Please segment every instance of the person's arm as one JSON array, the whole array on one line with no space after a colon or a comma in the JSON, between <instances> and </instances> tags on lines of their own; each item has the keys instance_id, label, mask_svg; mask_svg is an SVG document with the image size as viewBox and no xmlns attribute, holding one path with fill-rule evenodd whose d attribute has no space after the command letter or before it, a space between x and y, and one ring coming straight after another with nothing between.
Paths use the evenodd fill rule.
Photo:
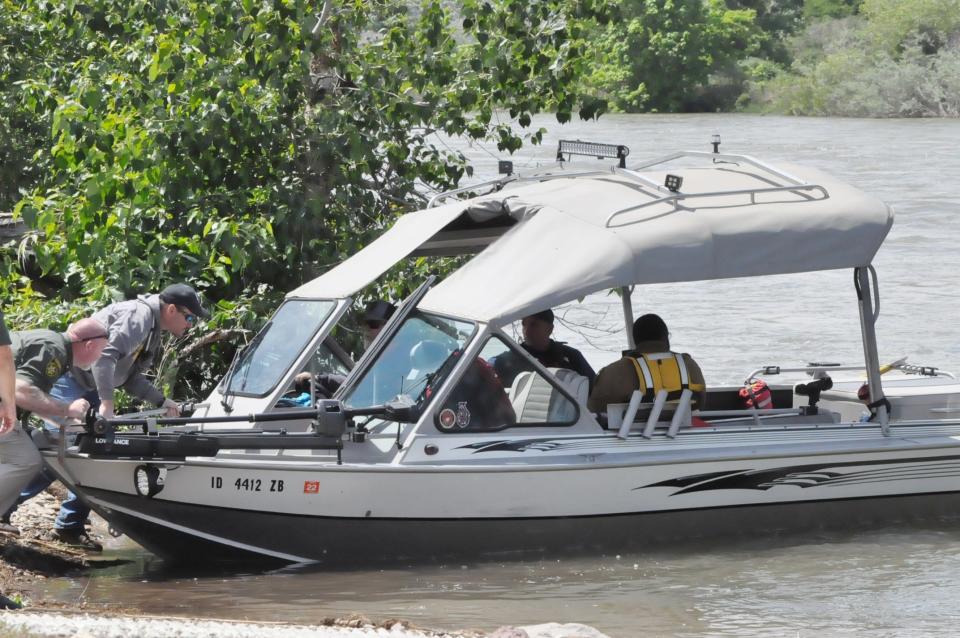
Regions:
<instances>
[{"instance_id":1,"label":"person's arm","mask_svg":"<svg viewBox=\"0 0 960 638\"><path fill-rule=\"evenodd\" d=\"M163 392L153 385L141 372L137 371L132 373L125 383L121 387L134 396L144 401L159 407L164 403L165 399Z\"/></svg>"},{"instance_id":2,"label":"person's arm","mask_svg":"<svg viewBox=\"0 0 960 638\"><path fill-rule=\"evenodd\" d=\"M16 404L22 409L27 410L45 418L54 419L72 418L83 419L90 404L84 399L78 399L70 403L64 403L50 396L25 379L17 378L15 385Z\"/></svg>"},{"instance_id":3,"label":"person's arm","mask_svg":"<svg viewBox=\"0 0 960 638\"><path fill-rule=\"evenodd\" d=\"M179 405L170 399L165 398L163 393L151 383L147 379L141 372L135 370L121 387L136 397L144 401L167 410L167 416L179 416Z\"/></svg>"},{"instance_id":4,"label":"person's arm","mask_svg":"<svg viewBox=\"0 0 960 638\"><path fill-rule=\"evenodd\" d=\"M2 345L0 349L0 435L5 434L14 428L16 422L15 375L15 368L12 350L9 345Z\"/></svg>"},{"instance_id":5,"label":"person's arm","mask_svg":"<svg viewBox=\"0 0 960 638\"><path fill-rule=\"evenodd\" d=\"M591 388L596 380L596 373L592 368L580 351L570 347L569 352L570 361L574 365L573 370L578 373L588 378Z\"/></svg>"},{"instance_id":6,"label":"person's arm","mask_svg":"<svg viewBox=\"0 0 960 638\"><path fill-rule=\"evenodd\" d=\"M705 380L702 372L698 364L688 354L684 354L685 360L688 370L691 385L700 387L691 388L694 392L695 407L698 409L705 409L707 396Z\"/></svg>"},{"instance_id":7,"label":"person's arm","mask_svg":"<svg viewBox=\"0 0 960 638\"><path fill-rule=\"evenodd\" d=\"M630 363L625 359L616 362L605 367L599 372L588 400L588 408L593 412L605 412L609 404L624 403L629 401L633 391L639 388L639 381Z\"/></svg>"}]
</instances>

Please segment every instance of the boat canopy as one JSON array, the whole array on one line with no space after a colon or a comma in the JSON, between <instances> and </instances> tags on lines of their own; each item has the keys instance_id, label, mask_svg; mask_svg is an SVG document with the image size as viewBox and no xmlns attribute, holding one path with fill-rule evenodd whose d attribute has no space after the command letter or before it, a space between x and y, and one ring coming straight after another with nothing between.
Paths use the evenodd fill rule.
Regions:
<instances>
[{"instance_id":1,"label":"boat canopy","mask_svg":"<svg viewBox=\"0 0 960 638\"><path fill-rule=\"evenodd\" d=\"M893 223L893 212L885 203L820 171L794 166L773 170L747 156L718 155L710 165L663 170L664 160L649 163L658 170L612 170L579 175L553 175L538 181L514 182L495 194L450 203L405 215L369 246L320 277L289 293L291 297L345 297L368 285L399 260L411 254L460 254L480 251L473 259L430 291L419 306L426 310L501 325L600 290L642 284L705 280L849 268L869 265Z\"/></svg>"},{"instance_id":2,"label":"boat canopy","mask_svg":"<svg viewBox=\"0 0 960 638\"><path fill-rule=\"evenodd\" d=\"M354 255L326 273L288 293L287 297L328 298L340 298L349 296L373 282L396 263L411 255L454 255L471 254L482 250L526 214L517 206L505 208L500 198L483 197L469 200L455 200L447 204L402 215L389 230Z\"/></svg>"},{"instance_id":3,"label":"boat canopy","mask_svg":"<svg viewBox=\"0 0 960 638\"><path fill-rule=\"evenodd\" d=\"M419 306L426 310L502 325L600 290L634 285L770 275L868 266L892 225L893 211L885 203L818 171L790 166L791 174L811 188L784 189L763 170L720 163L708 168L679 169L668 173L683 180L681 194L639 187L626 170L606 176L547 181L509 191L528 209L534 201L540 209L430 291ZM642 174L651 183L664 184L666 171Z\"/></svg>"}]
</instances>

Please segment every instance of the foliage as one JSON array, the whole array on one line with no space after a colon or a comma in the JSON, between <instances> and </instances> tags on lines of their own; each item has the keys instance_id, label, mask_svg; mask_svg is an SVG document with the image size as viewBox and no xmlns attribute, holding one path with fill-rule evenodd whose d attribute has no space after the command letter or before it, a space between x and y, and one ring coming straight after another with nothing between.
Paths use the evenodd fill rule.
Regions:
<instances>
[{"instance_id":1,"label":"foliage","mask_svg":"<svg viewBox=\"0 0 960 638\"><path fill-rule=\"evenodd\" d=\"M611 22L601 33L597 48L600 53L589 83L608 95L614 108L626 111L681 111L692 102L711 74L756 51L764 37L755 24L755 9L729 9L722 0L623 0L620 4L621 20Z\"/></svg>"},{"instance_id":2,"label":"foliage","mask_svg":"<svg viewBox=\"0 0 960 638\"><path fill-rule=\"evenodd\" d=\"M864 0L859 17L812 23L792 44L795 58L792 67L773 78L755 83L751 95L753 102L765 105L766 110L805 115L836 115L868 117L960 117L960 6L956 0Z\"/></svg>"},{"instance_id":3,"label":"foliage","mask_svg":"<svg viewBox=\"0 0 960 638\"><path fill-rule=\"evenodd\" d=\"M951 43L956 46L960 37L960 0L864 0L861 9L868 22L865 34L873 44L894 53L912 43L917 43L924 47L924 52L928 54L936 53L940 48Z\"/></svg>"},{"instance_id":4,"label":"foliage","mask_svg":"<svg viewBox=\"0 0 960 638\"><path fill-rule=\"evenodd\" d=\"M463 157L444 148L436 133L491 140L506 153L540 140L543 131L525 131L533 114L550 108L560 121L598 116L605 104L577 92L586 63L584 38L591 21L605 16L604 1L469 0L461 5L459 24L439 1L426 1L413 12L401 1L314 4L303 0L221 2L217 0L1 0L0 41L4 54L0 69L0 128L23 143L10 151L13 165L33 167L18 180L14 170L3 175L6 199L33 230L21 248L22 261L8 251L1 265L0 294L17 305L4 311L19 325L58 325L98 304L155 290L174 280L191 281L218 305L210 327L256 326L287 290L352 254L400 213L423 202L423 190L452 188L470 171ZM200 385L230 354L216 349L203 369L181 367L181 377ZM394 289L399 296L434 266L423 262L406 271Z\"/></svg>"},{"instance_id":5,"label":"foliage","mask_svg":"<svg viewBox=\"0 0 960 638\"><path fill-rule=\"evenodd\" d=\"M860 0L805 0L803 7L803 17L808 23L817 20L827 18L841 18L854 15L859 12L860 6Z\"/></svg>"},{"instance_id":6,"label":"foliage","mask_svg":"<svg viewBox=\"0 0 960 638\"><path fill-rule=\"evenodd\" d=\"M806 16L806 6L808 2L827 1L837 1L841 2L845 0L727 0L727 5L732 9L749 9L754 11L756 15L755 23L765 36L760 43L757 55L777 63L789 62L789 52L783 41L801 27L803 20Z\"/></svg>"}]
</instances>

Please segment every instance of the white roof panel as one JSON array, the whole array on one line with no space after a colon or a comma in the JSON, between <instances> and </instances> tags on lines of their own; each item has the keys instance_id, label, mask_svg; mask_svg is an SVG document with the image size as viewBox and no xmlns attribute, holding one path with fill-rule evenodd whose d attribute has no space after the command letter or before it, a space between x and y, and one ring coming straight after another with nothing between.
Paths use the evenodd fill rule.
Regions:
<instances>
[{"instance_id":1,"label":"white roof panel","mask_svg":"<svg viewBox=\"0 0 960 638\"><path fill-rule=\"evenodd\" d=\"M419 307L500 325L603 289L626 285L703 280L848 268L869 264L892 225L893 212L886 204L818 171L789 166L791 174L807 184L820 184L826 193L818 189L697 196L693 194L746 191L782 186L783 182L758 168L717 163L707 168L676 169L668 172L683 177L681 209L658 199L671 193L641 187L627 176L615 175L552 180L512 188L497 194L502 199L515 195L527 207L540 207L426 295ZM663 184L664 171L642 173L651 182Z\"/></svg>"}]
</instances>

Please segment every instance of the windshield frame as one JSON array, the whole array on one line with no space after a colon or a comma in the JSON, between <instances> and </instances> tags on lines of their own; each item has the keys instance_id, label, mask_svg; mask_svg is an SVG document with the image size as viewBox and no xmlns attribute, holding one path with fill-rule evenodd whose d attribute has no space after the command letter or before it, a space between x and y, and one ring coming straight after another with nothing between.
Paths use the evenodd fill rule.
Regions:
<instances>
[{"instance_id":1,"label":"windshield frame","mask_svg":"<svg viewBox=\"0 0 960 638\"><path fill-rule=\"evenodd\" d=\"M448 314L422 310L415 307L399 318L395 328L383 342L378 344L374 359L365 362L362 371L360 365L356 366L348 379L334 396L348 406L347 400L364 380L371 370L375 368L378 361L406 323L417 313L421 315L457 322L471 326L471 331L460 348L462 359L475 343L478 335L482 334L483 330L476 321ZM420 414L422 415L429 411L429 407L447 384L447 380L454 374L462 362L458 360L453 368L448 371L441 387L419 405ZM449 356L437 367L438 372L449 360Z\"/></svg>"},{"instance_id":2,"label":"windshield frame","mask_svg":"<svg viewBox=\"0 0 960 638\"><path fill-rule=\"evenodd\" d=\"M330 307L326 314L317 322L315 328L304 341L300 350L287 363L285 369L277 374L271 386L261 392L251 392L233 388L243 374L238 370L244 355L240 355L229 374L224 376L216 387L224 398L235 397L262 399L270 396L292 376L291 370L298 369L306 358L311 356L317 345L327 337L351 303L351 298L334 299L289 297L284 299L261 329L247 345L245 350L252 344L259 342L268 330L274 329L274 323L277 316L290 302L329 303Z\"/></svg>"},{"instance_id":3,"label":"windshield frame","mask_svg":"<svg viewBox=\"0 0 960 638\"><path fill-rule=\"evenodd\" d=\"M471 346L465 346L461 359L445 379L441 388L435 394L429 408L421 413L420 428L428 426L436 430L430 435L449 436L476 436L497 434L517 428L537 428L541 429L556 428L568 429L577 426L584 417L585 411L564 385L559 383L548 370L515 340L501 328L486 324L473 335ZM460 380L466 373L471 362L479 356L486 344L493 338L498 338L530 363L532 368L546 379L548 383L571 403L575 410L575 419L568 423L550 423L546 422L528 423L516 423L493 430L454 432L443 431L437 424L440 411L438 407L444 405L449 395L453 392Z\"/></svg>"}]
</instances>

